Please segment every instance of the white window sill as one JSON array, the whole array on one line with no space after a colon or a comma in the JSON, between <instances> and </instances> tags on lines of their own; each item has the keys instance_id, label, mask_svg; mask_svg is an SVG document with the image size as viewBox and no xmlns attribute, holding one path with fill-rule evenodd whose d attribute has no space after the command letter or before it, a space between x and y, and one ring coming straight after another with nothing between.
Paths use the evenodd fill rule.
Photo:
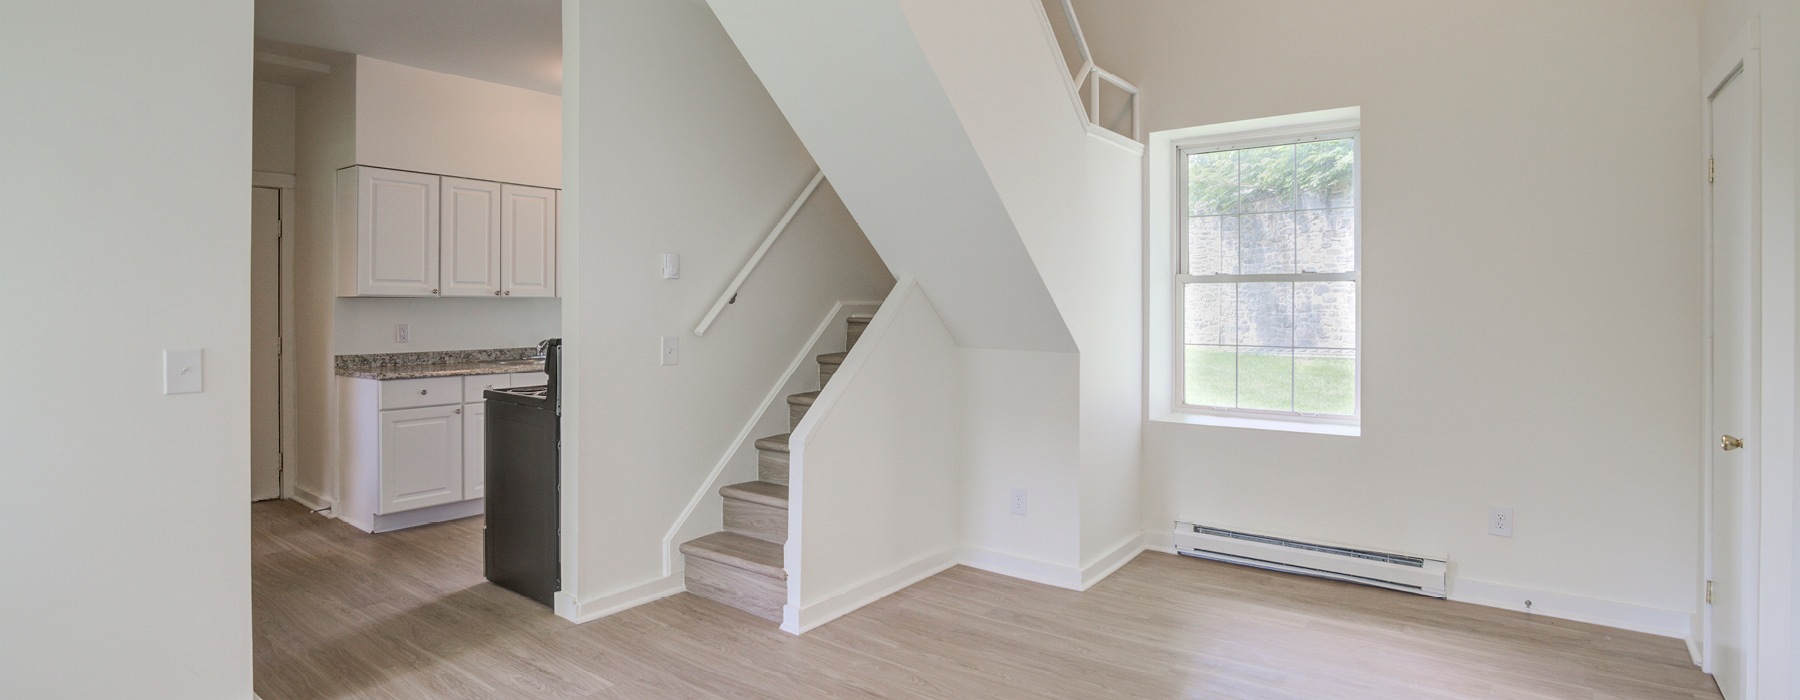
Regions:
<instances>
[{"instance_id":1,"label":"white window sill","mask_svg":"<svg viewBox=\"0 0 1800 700\"><path fill-rule=\"evenodd\" d=\"M1361 435L1360 424L1312 422L1301 419L1289 420L1232 416L1184 412L1170 412L1150 419L1157 422L1230 428L1237 428L1356 437Z\"/></svg>"}]
</instances>

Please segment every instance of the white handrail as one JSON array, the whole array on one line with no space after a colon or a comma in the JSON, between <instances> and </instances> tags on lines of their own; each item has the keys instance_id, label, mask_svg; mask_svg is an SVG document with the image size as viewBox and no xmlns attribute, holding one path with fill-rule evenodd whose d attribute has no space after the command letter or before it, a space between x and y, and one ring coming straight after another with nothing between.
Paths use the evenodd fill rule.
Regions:
<instances>
[{"instance_id":1,"label":"white handrail","mask_svg":"<svg viewBox=\"0 0 1800 700\"><path fill-rule=\"evenodd\" d=\"M816 173L761 244L746 262L744 266L697 326L694 332L696 336L702 336L728 304L733 303L740 288L750 274L798 212L802 205L806 203L823 179L823 171Z\"/></svg>"}]
</instances>

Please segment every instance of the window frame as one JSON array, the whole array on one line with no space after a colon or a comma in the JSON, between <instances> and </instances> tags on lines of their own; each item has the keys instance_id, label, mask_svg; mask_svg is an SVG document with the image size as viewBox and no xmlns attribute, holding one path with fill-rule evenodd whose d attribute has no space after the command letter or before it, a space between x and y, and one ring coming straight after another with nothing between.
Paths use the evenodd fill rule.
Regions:
<instances>
[{"instance_id":1,"label":"window frame","mask_svg":"<svg viewBox=\"0 0 1800 700\"><path fill-rule=\"evenodd\" d=\"M1363 333L1363 263L1362 140L1360 119L1294 124L1275 129L1250 129L1172 140L1171 204L1167 212L1174 265L1167 290L1170 296L1171 361L1170 418L1175 421L1211 425L1359 435L1362 415L1364 338ZM1347 281L1355 283L1354 409L1350 415L1314 414L1290 411L1197 405L1186 403L1186 285L1192 283L1293 282L1303 281ZM1196 276L1190 272L1188 221L1190 212L1188 159L1189 155L1342 139L1352 141L1351 204L1353 211L1353 271L1344 273L1213 274Z\"/></svg>"}]
</instances>

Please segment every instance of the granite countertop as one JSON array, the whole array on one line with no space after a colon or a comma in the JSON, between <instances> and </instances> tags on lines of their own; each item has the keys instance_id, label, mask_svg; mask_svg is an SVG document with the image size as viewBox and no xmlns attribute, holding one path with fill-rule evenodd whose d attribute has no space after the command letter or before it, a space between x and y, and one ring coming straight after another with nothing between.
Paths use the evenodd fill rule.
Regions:
<instances>
[{"instance_id":1,"label":"granite countertop","mask_svg":"<svg viewBox=\"0 0 1800 700\"><path fill-rule=\"evenodd\" d=\"M481 375L544 371L543 361L532 359L537 352L536 348L506 348L499 349L356 355L340 355L334 358L337 376L382 380Z\"/></svg>"}]
</instances>

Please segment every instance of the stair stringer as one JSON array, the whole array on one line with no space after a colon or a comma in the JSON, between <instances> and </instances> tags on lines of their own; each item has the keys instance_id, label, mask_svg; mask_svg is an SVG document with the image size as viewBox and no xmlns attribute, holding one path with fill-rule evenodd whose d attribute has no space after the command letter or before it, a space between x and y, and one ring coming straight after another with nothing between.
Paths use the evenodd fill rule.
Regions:
<instances>
[{"instance_id":1,"label":"stair stringer","mask_svg":"<svg viewBox=\"0 0 1800 700\"><path fill-rule=\"evenodd\" d=\"M851 352L790 435L789 443L788 537L783 555L789 582L781 629L793 634L802 633L957 564L960 551L961 350L922 287L911 278L902 276Z\"/></svg>"},{"instance_id":2,"label":"stair stringer","mask_svg":"<svg viewBox=\"0 0 1800 700\"><path fill-rule=\"evenodd\" d=\"M662 539L664 577L681 576L685 561L679 550L680 544L723 529L723 499L719 493L721 486L758 479L756 439L761 436L787 432L788 420L786 396L812 390L818 375L817 354L844 351L847 342L842 331L849 316L873 314L881 306L879 301L837 302L808 340L701 484Z\"/></svg>"}]
</instances>

